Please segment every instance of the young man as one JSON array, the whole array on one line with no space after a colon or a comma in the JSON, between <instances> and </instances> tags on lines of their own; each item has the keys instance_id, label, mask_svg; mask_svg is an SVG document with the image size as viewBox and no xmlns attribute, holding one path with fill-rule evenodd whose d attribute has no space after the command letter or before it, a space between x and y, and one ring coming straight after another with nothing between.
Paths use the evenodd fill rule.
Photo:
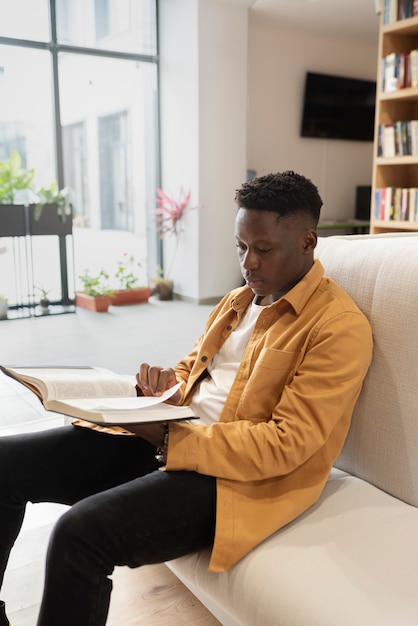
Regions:
<instances>
[{"instance_id":1,"label":"young man","mask_svg":"<svg viewBox=\"0 0 418 626\"><path fill-rule=\"evenodd\" d=\"M200 422L135 427L133 436L117 436L74 425L40 433L0 438L0 575L4 572L9 552L20 529L26 502L54 501L74 505L59 519L52 534L47 558L46 579L38 626L105 625L111 590L110 576L115 565L137 566L168 560L212 545L211 569L220 573L227 570L264 539L301 514L318 499L347 434L352 413L371 359L372 341L369 323L349 296L331 280L324 277L323 265L313 257L317 239L316 228L322 202L314 183L292 171L264 176L244 185L237 191L236 244L245 286L228 293L210 315L204 335L197 342L192 352L171 370L142 363L137 374L137 388L145 395L159 394L179 380L184 383L171 401L191 405Z\"/></svg>"}]
</instances>

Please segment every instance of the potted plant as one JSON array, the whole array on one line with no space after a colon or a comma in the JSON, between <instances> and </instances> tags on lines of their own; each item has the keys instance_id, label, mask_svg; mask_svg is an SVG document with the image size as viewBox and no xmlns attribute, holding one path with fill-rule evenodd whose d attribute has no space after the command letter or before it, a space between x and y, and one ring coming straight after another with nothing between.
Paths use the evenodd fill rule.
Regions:
<instances>
[{"instance_id":1,"label":"potted plant","mask_svg":"<svg viewBox=\"0 0 418 626\"><path fill-rule=\"evenodd\" d=\"M0 232L3 237L24 236L26 233L25 207L24 203L17 203L19 192L30 191L33 187L34 170L22 168L22 162L20 154L16 151L13 151L8 159L0 163Z\"/></svg>"},{"instance_id":2,"label":"potted plant","mask_svg":"<svg viewBox=\"0 0 418 626\"><path fill-rule=\"evenodd\" d=\"M0 295L0 320L2 320L7 319L8 315L8 301L7 297L1 294Z\"/></svg>"},{"instance_id":3,"label":"potted plant","mask_svg":"<svg viewBox=\"0 0 418 626\"><path fill-rule=\"evenodd\" d=\"M72 189L68 187L59 189L58 182L54 181L47 187L41 187L35 192L36 201L29 206L29 233L32 235L38 235L51 234L64 235L72 233L73 195Z\"/></svg>"},{"instance_id":4,"label":"potted plant","mask_svg":"<svg viewBox=\"0 0 418 626\"><path fill-rule=\"evenodd\" d=\"M124 253L122 260L118 262L118 267L115 276L118 282L118 288L114 290L112 298L112 304L116 306L130 304L147 302L151 294L151 289L147 286L142 286L138 285L140 279L138 273L142 266L141 262L136 262L133 255L129 255L128 253Z\"/></svg>"},{"instance_id":5,"label":"potted plant","mask_svg":"<svg viewBox=\"0 0 418 626\"><path fill-rule=\"evenodd\" d=\"M72 191L68 186L60 190L56 181L52 182L48 187L42 187L35 191L34 180L35 170L22 168L22 160L20 154L14 150L8 159L0 163L0 231L2 236L48 235L52 234L61 235L72 234L73 195ZM19 204L19 197L25 191L28 195ZM33 198L35 201L26 206ZM26 219L26 210L29 214Z\"/></svg>"},{"instance_id":6,"label":"potted plant","mask_svg":"<svg viewBox=\"0 0 418 626\"><path fill-rule=\"evenodd\" d=\"M158 299L163 300L173 300L173 281L167 278L164 278L164 274L163 269L159 266L157 266L157 276L152 279L151 284L151 290L153 295L157 295Z\"/></svg>"},{"instance_id":7,"label":"potted plant","mask_svg":"<svg viewBox=\"0 0 418 626\"><path fill-rule=\"evenodd\" d=\"M157 230L160 235L160 239L164 239L165 235L170 235L176 238L174 253L166 277L164 271L161 267L157 268L157 276L152 279L153 293L157 295L160 300L171 300L173 297L173 282L169 277L171 269L174 263L178 245L180 232L182 232L182 219L186 211L188 211L200 208L199 206L189 207L191 192L185 193L182 187L180 191L180 199L177 201L172 198L161 189L157 189L157 208L155 212L157 216Z\"/></svg>"},{"instance_id":8,"label":"potted plant","mask_svg":"<svg viewBox=\"0 0 418 626\"><path fill-rule=\"evenodd\" d=\"M101 312L106 312L112 302L112 297L114 292L109 285L109 274L102 269L97 275L91 275L89 270L85 269L83 274L78 277L82 285L82 289L76 293L76 305L92 311Z\"/></svg>"},{"instance_id":9,"label":"potted plant","mask_svg":"<svg viewBox=\"0 0 418 626\"><path fill-rule=\"evenodd\" d=\"M49 312L50 301L48 297L48 293L49 294L51 290L46 290L45 288L41 287L35 287L41 294L41 298L39 303L41 311L44 314L48 314Z\"/></svg>"}]
</instances>

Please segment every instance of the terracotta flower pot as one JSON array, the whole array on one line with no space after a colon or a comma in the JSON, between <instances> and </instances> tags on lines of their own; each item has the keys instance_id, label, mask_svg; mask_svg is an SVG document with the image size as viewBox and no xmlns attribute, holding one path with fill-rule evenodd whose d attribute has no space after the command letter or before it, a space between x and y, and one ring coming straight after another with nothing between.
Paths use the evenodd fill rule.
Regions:
<instances>
[{"instance_id":1,"label":"terracotta flower pot","mask_svg":"<svg viewBox=\"0 0 418 626\"><path fill-rule=\"evenodd\" d=\"M112 296L107 295L97 296L93 296L86 294L82 292L77 292L76 297L76 305L89 310L97 312L107 312L109 307L112 303Z\"/></svg>"},{"instance_id":2,"label":"terracotta flower pot","mask_svg":"<svg viewBox=\"0 0 418 626\"><path fill-rule=\"evenodd\" d=\"M149 298L151 294L151 289L147 287L140 287L142 288L137 288L122 290L116 290L112 298L112 305L118 306L123 305L134 304L148 302Z\"/></svg>"}]
</instances>

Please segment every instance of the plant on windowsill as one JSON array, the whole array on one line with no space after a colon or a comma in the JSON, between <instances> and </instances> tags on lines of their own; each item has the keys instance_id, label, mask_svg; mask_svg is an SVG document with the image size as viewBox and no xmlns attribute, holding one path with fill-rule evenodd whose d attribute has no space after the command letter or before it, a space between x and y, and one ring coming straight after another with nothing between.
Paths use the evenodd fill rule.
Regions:
<instances>
[{"instance_id":1,"label":"plant on windowsill","mask_svg":"<svg viewBox=\"0 0 418 626\"><path fill-rule=\"evenodd\" d=\"M30 234L36 235L47 234L53 234L64 235L72 233L73 201L73 190L69 187L65 187L60 190L57 181L52 181L49 186L36 189L32 195L33 201L29 206L29 226Z\"/></svg>"},{"instance_id":2,"label":"plant on windowsill","mask_svg":"<svg viewBox=\"0 0 418 626\"><path fill-rule=\"evenodd\" d=\"M194 210L200 208L200 205L189 207L191 191L186 193L182 187L180 191L180 198L177 202L161 189L157 188L157 209L155 209L157 226L161 241L166 235L175 236L175 246L173 256L167 272L165 273L161 267L157 267L157 276L151 280L152 292L157 295L160 300L171 300L173 297L173 281L169 278L175 259L179 242L179 236L182 231L182 219L186 211Z\"/></svg>"},{"instance_id":3,"label":"plant on windowsill","mask_svg":"<svg viewBox=\"0 0 418 626\"><path fill-rule=\"evenodd\" d=\"M18 196L23 192L28 192L33 189L34 170L22 168L22 162L20 154L16 151L13 151L7 160L0 162L0 232L2 236L23 236L26 234L25 205L23 202L19 203Z\"/></svg>"},{"instance_id":4,"label":"plant on windowsill","mask_svg":"<svg viewBox=\"0 0 418 626\"><path fill-rule=\"evenodd\" d=\"M0 162L0 204L14 205L15 201L15 195L20 191L32 189L34 174L34 170L22 168L22 163L20 155L17 151L13 151L10 156L6 161Z\"/></svg>"},{"instance_id":5,"label":"plant on windowsill","mask_svg":"<svg viewBox=\"0 0 418 626\"><path fill-rule=\"evenodd\" d=\"M15 236L53 234L64 235L72 233L73 193L69 186L59 190L57 182L53 182L47 187L42 187L36 190L34 183L35 170L22 168L22 160L20 155L17 151L13 151L8 159L0 163L0 231L3 236ZM29 219L27 227L25 215L28 210ZM23 194L23 199L19 204L19 199Z\"/></svg>"},{"instance_id":6,"label":"plant on windowsill","mask_svg":"<svg viewBox=\"0 0 418 626\"><path fill-rule=\"evenodd\" d=\"M56 205L58 213L62 221L66 220L67 216L71 216L73 205L73 192L70 187L66 187L59 189L57 182L53 181L48 187L41 187L36 191L37 201L34 211L34 219L38 222L42 214L43 208L47 205Z\"/></svg>"},{"instance_id":7,"label":"plant on windowsill","mask_svg":"<svg viewBox=\"0 0 418 626\"><path fill-rule=\"evenodd\" d=\"M42 314L48 314L49 312L50 301L48 297L48 293L49 294L51 290L48 290L41 286L42 287L35 287L35 289L41 293L41 296L39 304Z\"/></svg>"},{"instance_id":8,"label":"plant on windowsill","mask_svg":"<svg viewBox=\"0 0 418 626\"><path fill-rule=\"evenodd\" d=\"M147 302L151 294L151 289L147 286L139 285L140 280L139 273L142 267L142 263L135 261L134 255L130 255L124 252L122 260L118 262L118 267L115 276L119 285L114 291L112 298L112 304L117 306L122 305Z\"/></svg>"},{"instance_id":9,"label":"plant on windowsill","mask_svg":"<svg viewBox=\"0 0 418 626\"><path fill-rule=\"evenodd\" d=\"M106 312L112 303L112 297L115 291L109 287L109 275L102 268L99 273L95 275L91 275L89 270L85 269L83 274L78 276L80 282L82 287L76 294L76 305L92 311L101 312Z\"/></svg>"}]
</instances>

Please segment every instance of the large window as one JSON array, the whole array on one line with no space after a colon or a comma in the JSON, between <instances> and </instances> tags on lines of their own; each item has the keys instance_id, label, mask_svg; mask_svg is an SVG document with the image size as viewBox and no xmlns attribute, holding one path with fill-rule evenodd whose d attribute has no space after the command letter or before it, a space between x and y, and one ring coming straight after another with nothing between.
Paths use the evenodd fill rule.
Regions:
<instances>
[{"instance_id":1,"label":"large window","mask_svg":"<svg viewBox=\"0 0 418 626\"><path fill-rule=\"evenodd\" d=\"M74 231L76 269L101 265L125 251L134 252L140 262L156 268L157 240L152 212L158 179L157 48L157 19L156 0L11 0L0 0L0 160L7 158L13 150L19 150L24 167L35 168L35 183L42 187L57 179L59 187L70 186L74 193L76 214ZM109 250L109 240L114 243Z\"/></svg>"}]
</instances>

